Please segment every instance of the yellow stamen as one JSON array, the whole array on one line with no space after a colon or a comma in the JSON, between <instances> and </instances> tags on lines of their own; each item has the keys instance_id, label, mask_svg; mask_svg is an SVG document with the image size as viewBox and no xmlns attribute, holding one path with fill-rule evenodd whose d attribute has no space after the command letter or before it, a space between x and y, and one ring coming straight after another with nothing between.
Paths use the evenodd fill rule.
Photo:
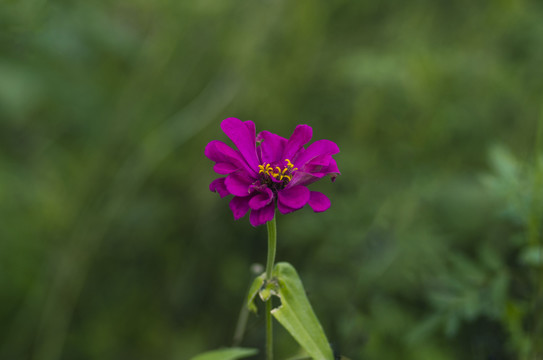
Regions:
<instances>
[{"instance_id":1,"label":"yellow stamen","mask_svg":"<svg viewBox=\"0 0 543 360\"><path fill-rule=\"evenodd\" d=\"M280 166L272 167L270 163L266 163L262 165L258 165L259 174L265 174L269 177L281 181L285 181L286 178L286 184L292 180L292 176L294 171L298 170L298 168L295 168L290 159L285 159L283 162L287 164L284 166Z\"/></svg>"}]
</instances>

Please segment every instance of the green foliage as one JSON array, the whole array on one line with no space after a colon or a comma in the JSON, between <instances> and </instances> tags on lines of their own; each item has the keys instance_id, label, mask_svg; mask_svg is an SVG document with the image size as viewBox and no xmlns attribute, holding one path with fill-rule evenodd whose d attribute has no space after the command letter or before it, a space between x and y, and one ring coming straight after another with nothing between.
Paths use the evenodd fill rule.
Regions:
<instances>
[{"instance_id":1,"label":"green foliage","mask_svg":"<svg viewBox=\"0 0 543 360\"><path fill-rule=\"evenodd\" d=\"M190 360L234 360L246 358L251 357L259 352L255 349L233 348L225 349L211 351L195 356Z\"/></svg>"},{"instance_id":2,"label":"green foliage","mask_svg":"<svg viewBox=\"0 0 543 360\"><path fill-rule=\"evenodd\" d=\"M259 276L255 278L249 289L247 300L247 306L250 311L254 313L258 312L254 301L256 296L261 292L262 288L266 281L266 274L264 273ZM269 291L263 300L267 301L270 297Z\"/></svg>"}]
</instances>

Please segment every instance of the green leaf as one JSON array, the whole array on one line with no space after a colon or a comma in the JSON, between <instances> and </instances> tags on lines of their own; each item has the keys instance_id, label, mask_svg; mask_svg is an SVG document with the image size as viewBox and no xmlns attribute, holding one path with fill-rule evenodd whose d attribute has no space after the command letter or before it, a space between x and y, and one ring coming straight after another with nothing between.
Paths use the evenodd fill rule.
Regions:
<instances>
[{"instance_id":1,"label":"green leaf","mask_svg":"<svg viewBox=\"0 0 543 360\"><path fill-rule=\"evenodd\" d=\"M265 281L265 273L257 277L253 282L248 292L247 305L250 311L254 312L255 313L257 312L257 308L254 303L254 299L259 292L263 285Z\"/></svg>"},{"instance_id":2,"label":"green leaf","mask_svg":"<svg viewBox=\"0 0 543 360\"><path fill-rule=\"evenodd\" d=\"M190 360L235 360L249 357L254 355L258 353L258 349L238 348L225 348L227 349L222 349L210 351L204 353L196 356Z\"/></svg>"},{"instance_id":3,"label":"green leaf","mask_svg":"<svg viewBox=\"0 0 543 360\"><path fill-rule=\"evenodd\" d=\"M322 328L307 298L301 281L296 271L292 265L283 262L276 264L273 273L274 278L277 283L277 294L281 301L281 306L272 310L272 314L287 331L292 335L302 348L315 360L333 360L333 354Z\"/></svg>"}]
</instances>

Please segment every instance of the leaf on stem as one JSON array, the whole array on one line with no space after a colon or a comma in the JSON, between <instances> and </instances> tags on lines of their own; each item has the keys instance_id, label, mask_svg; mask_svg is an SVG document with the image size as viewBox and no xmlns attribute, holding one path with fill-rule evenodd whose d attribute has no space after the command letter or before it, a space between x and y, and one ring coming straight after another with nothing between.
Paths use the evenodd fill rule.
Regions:
<instances>
[{"instance_id":1,"label":"leaf on stem","mask_svg":"<svg viewBox=\"0 0 543 360\"><path fill-rule=\"evenodd\" d=\"M257 312L257 308L255 304L254 303L254 299L259 292L263 285L265 281L265 273L264 273L259 276L255 278L250 288L248 293L247 304L249 310L255 313Z\"/></svg>"},{"instance_id":2,"label":"leaf on stem","mask_svg":"<svg viewBox=\"0 0 543 360\"><path fill-rule=\"evenodd\" d=\"M288 263L282 262L276 264L272 275L277 283L277 295L281 301L281 306L272 310L272 314L279 322L295 339L306 352L315 360L333 360L333 354L323 330L308 300L302 283L294 267Z\"/></svg>"},{"instance_id":3,"label":"leaf on stem","mask_svg":"<svg viewBox=\"0 0 543 360\"><path fill-rule=\"evenodd\" d=\"M194 357L190 360L235 360L249 357L258 354L258 349L240 348L226 348L217 350L209 351Z\"/></svg>"}]
</instances>

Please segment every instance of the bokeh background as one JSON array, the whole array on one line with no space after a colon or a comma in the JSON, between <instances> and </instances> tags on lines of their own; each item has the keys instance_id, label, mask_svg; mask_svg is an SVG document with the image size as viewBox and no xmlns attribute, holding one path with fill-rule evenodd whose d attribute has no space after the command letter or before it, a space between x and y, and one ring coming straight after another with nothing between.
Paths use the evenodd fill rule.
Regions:
<instances>
[{"instance_id":1,"label":"bokeh background","mask_svg":"<svg viewBox=\"0 0 543 360\"><path fill-rule=\"evenodd\" d=\"M0 2L0 358L41 360L80 359L187 359L203 351L230 345L254 264L266 261L266 227L252 228L247 218L234 222L226 200L208 191L208 185L216 176L203 153L207 141L226 138L218 124L229 116L253 120L257 126L288 137L298 123L312 125L315 139L333 139L342 151L336 156L342 174L334 184L324 180L313 185L333 200L329 211L315 215L309 208L278 218L278 260L294 263L303 280L310 299L335 350L352 359L541 359L543 332L541 225L543 210L543 126L543 3L533 0L445 1L171 0L98 1L8 0ZM263 348L263 314L250 317L242 346ZM276 326L278 359L285 359L298 351L294 340Z\"/></svg>"}]
</instances>

